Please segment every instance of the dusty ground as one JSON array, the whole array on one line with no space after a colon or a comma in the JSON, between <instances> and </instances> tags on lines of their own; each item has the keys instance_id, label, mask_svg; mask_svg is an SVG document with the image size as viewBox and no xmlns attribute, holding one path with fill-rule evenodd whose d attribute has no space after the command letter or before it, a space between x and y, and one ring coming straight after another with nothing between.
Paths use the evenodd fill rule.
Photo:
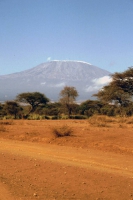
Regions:
<instances>
[{"instance_id":1,"label":"dusty ground","mask_svg":"<svg viewBox=\"0 0 133 200\"><path fill-rule=\"evenodd\" d=\"M50 200L72 200L70 199L79 200L133 200L133 123L125 123L125 121L109 123L91 124L86 120L46 121L48 120L37 121L23 120L15 121L0 121L0 200L27 200L31 199ZM73 129L73 135L68 137L55 138L52 133L53 128L65 125L66 124Z\"/></svg>"}]
</instances>

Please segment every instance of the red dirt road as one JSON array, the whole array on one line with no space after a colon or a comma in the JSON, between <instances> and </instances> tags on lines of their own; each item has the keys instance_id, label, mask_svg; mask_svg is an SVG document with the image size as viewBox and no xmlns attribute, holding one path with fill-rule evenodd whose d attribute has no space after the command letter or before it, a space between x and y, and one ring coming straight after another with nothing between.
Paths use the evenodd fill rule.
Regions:
<instances>
[{"instance_id":1,"label":"red dirt road","mask_svg":"<svg viewBox=\"0 0 133 200\"><path fill-rule=\"evenodd\" d=\"M46 144L41 144L3 139L1 139L0 142L0 200L27 200L31 199L50 200L72 200L70 199L79 200L133 200L133 157L130 153L129 155L110 152L105 152L101 150L91 149L84 149L75 147Z\"/></svg>"}]
</instances>

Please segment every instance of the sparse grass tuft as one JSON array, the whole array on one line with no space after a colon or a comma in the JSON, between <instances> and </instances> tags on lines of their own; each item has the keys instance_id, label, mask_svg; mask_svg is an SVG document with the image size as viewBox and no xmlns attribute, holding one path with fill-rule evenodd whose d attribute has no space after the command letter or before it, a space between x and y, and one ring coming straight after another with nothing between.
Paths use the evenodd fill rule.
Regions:
<instances>
[{"instance_id":1,"label":"sparse grass tuft","mask_svg":"<svg viewBox=\"0 0 133 200\"><path fill-rule=\"evenodd\" d=\"M52 129L52 133L53 133L55 137L60 137L71 136L73 131L72 128L66 125L64 125L60 127L56 127Z\"/></svg>"}]
</instances>

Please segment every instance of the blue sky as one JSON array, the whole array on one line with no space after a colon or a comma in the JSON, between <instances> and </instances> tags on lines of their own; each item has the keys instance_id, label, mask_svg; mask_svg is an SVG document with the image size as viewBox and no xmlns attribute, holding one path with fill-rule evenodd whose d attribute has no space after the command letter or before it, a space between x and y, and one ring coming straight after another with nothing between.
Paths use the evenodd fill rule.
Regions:
<instances>
[{"instance_id":1,"label":"blue sky","mask_svg":"<svg viewBox=\"0 0 133 200\"><path fill-rule=\"evenodd\" d=\"M128 67L133 66L133 0L0 0L0 75L13 73L25 70L33 67L49 60L78 60L88 62L103 69L105 69L111 72L118 72L126 70Z\"/></svg>"}]
</instances>

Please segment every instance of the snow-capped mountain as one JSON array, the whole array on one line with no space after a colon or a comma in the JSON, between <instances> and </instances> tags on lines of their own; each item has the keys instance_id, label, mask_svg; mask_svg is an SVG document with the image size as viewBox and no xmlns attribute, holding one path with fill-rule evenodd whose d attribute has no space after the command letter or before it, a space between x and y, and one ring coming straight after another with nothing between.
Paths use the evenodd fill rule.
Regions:
<instances>
[{"instance_id":1,"label":"snow-capped mountain","mask_svg":"<svg viewBox=\"0 0 133 200\"><path fill-rule=\"evenodd\" d=\"M45 94L49 98L54 101L58 101L60 91L62 90L65 85L70 86L75 86L79 94L78 100L86 100L88 99L101 88L110 81L109 72L85 62L79 61L52 61L50 62L46 62L28 70L22 71L22 72L5 75L0 76L0 101L4 101L14 99L17 94L24 92L30 92L37 91Z\"/></svg>"}]
</instances>

